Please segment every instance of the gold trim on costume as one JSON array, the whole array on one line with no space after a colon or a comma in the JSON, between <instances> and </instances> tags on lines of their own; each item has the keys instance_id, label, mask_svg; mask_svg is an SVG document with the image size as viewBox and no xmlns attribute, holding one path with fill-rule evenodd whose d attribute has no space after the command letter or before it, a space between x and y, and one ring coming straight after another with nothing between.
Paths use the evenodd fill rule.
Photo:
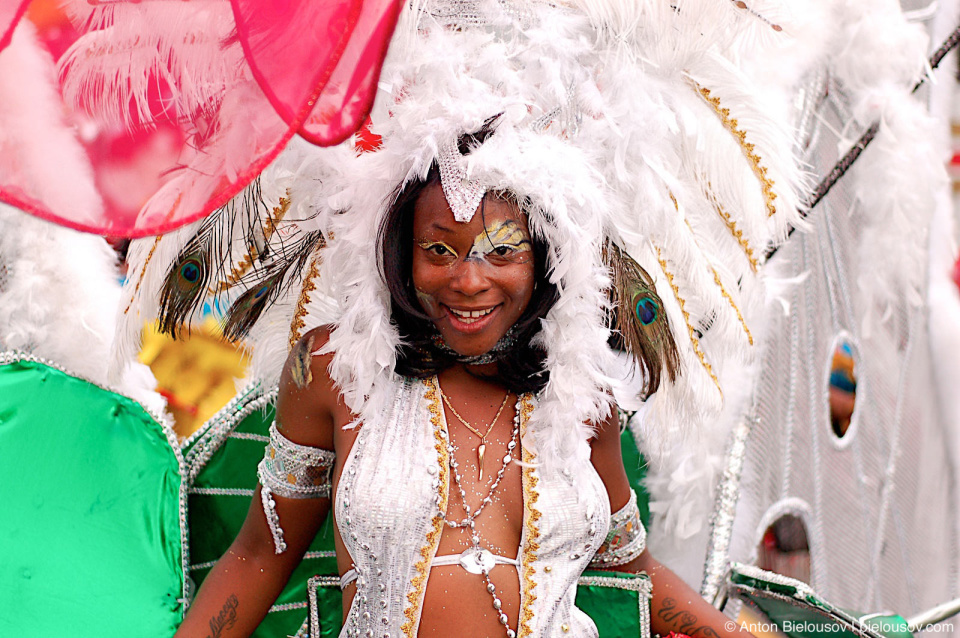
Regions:
<instances>
[{"instance_id":1,"label":"gold trim on costume","mask_svg":"<svg viewBox=\"0 0 960 638\"><path fill-rule=\"evenodd\" d=\"M320 251L325 247L326 243L322 238L312 257L308 270L305 276L294 314L290 329L289 347L292 349L302 335L302 331L305 326L305 317L307 313L306 307L310 302L310 293L316 289L316 285L313 281L319 274Z\"/></svg>"},{"instance_id":2,"label":"gold trim on costume","mask_svg":"<svg viewBox=\"0 0 960 638\"><path fill-rule=\"evenodd\" d=\"M743 236L743 231L738 228L736 221L732 219L730 215L712 195L708 195L714 204L714 208L743 250L748 260L753 271L757 273L759 266L759 261L748 241Z\"/></svg>"},{"instance_id":3,"label":"gold trim on costume","mask_svg":"<svg viewBox=\"0 0 960 638\"><path fill-rule=\"evenodd\" d=\"M425 543L420 550L420 557L415 566L416 572L411 583L411 589L407 595L408 605L404 611L406 620L401 627L404 636L414 638L431 562L439 544L444 524L444 517L448 503L449 459L446 443L442 411L436 377L424 380L427 390L424 397L429 401L430 420L434 430L435 444L440 471L438 491L439 501L438 513L432 518L432 527L426 536Z\"/></svg>"},{"instance_id":4,"label":"gold trim on costume","mask_svg":"<svg viewBox=\"0 0 960 638\"><path fill-rule=\"evenodd\" d=\"M259 257L256 246L251 244L247 248L247 252L236 266L231 270L228 276L209 289L210 293L216 294L228 289L236 284L251 268L254 260ZM291 200L287 190L287 196L280 198L278 206L274 208L265 221L263 230L264 236L263 241L265 245L271 238L276 229L277 224L281 221L290 208Z\"/></svg>"},{"instance_id":5,"label":"gold trim on costume","mask_svg":"<svg viewBox=\"0 0 960 638\"><path fill-rule=\"evenodd\" d=\"M718 285L723 296L734 310L751 346L754 346L754 340L745 320L740 310L731 296L726 290L716 269L711 265L711 270L713 271L715 282Z\"/></svg>"},{"instance_id":6,"label":"gold trim on costume","mask_svg":"<svg viewBox=\"0 0 960 638\"><path fill-rule=\"evenodd\" d=\"M161 239L161 234L155 237L155 241L148 254L136 284L130 300L127 305L124 311L124 315L128 313L135 299L143 281L145 274L147 268Z\"/></svg>"},{"instance_id":7,"label":"gold trim on costume","mask_svg":"<svg viewBox=\"0 0 960 638\"><path fill-rule=\"evenodd\" d=\"M668 270L667 263L658 246L654 245L654 249L657 255L658 261L665 275L683 314L692 346L702 365L711 378L722 397L723 393L718 379L700 346L699 339L696 337L694 329L690 322L690 317L685 307L685 301L681 295L678 287L675 283L673 274Z\"/></svg>"},{"instance_id":8,"label":"gold trim on costume","mask_svg":"<svg viewBox=\"0 0 960 638\"><path fill-rule=\"evenodd\" d=\"M533 636L530 624L534 617L533 604L537 597L534 591L536 584L534 577L536 573L535 563L540 546L538 539L540 535L538 522L542 515L536 507L538 496L537 488L538 479L532 465L536 456L524 446L522 453L524 464L523 470L524 514L525 540L521 562L521 580L522 584L521 603L517 634L518 638ZM534 408L529 393L521 398L520 428L522 437Z\"/></svg>"},{"instance_id":9,"label":"gold trim on costume","mask_svg":"<svg viewBox=\"0 0 960 638\"><path fill-rule=\"evenodd\" d=\"M769 218L777 212L774 202L777 196L773 190L774 182L767 175L768 170L762 163L762 159L755 151L755 145L746 141L746 132L740 129L737 119L730 116L730 109L721 106L719 98L711 96L711 91L699 84L691 78L690 82L698 93L713 109L717 114L724 126L736 139L762 186L762 191Z\"/></svg>"}]
</instances>

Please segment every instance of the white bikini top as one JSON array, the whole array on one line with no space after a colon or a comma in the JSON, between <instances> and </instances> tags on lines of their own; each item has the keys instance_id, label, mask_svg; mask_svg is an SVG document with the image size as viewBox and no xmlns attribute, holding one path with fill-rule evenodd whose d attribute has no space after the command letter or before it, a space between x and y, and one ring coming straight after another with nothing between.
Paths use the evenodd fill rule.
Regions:
<instances>
[{"instance_id":1,"label":"white bikini top","mask_svg":"<svg viewBox=\"0 0 960 638\"><path fill-rule=\"evenodd\" d=\"M357 590L340 636L413 637L417 635L425 590L434 560L453 563L461 557L435 557L444 525L450 479L446 423L435 378L423 381L405 380L399 384L392 407L379 420L364 422L342 470L335 501L336 522L355 569ZM524 518L518 559L521 588L520 619L517 636L597 636L597 631L589 617L574 606L577 580L606 536L610 515L609 502L603 483L589 461L589 454L582 454L583 461L561 473L544 476L533 466L523 467ZM521 433L536 403L532 396L523 396L520 401ZM525 449L522 458L527 463L535 463L535 457ZM499 556L499 562L513 561Z\"/></svg>"}]
</instances>

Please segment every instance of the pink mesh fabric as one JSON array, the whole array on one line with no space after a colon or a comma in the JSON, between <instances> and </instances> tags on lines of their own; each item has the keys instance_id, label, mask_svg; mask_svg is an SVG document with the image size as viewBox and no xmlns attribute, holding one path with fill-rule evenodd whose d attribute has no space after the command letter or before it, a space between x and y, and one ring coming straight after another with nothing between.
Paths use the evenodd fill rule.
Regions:
<instances>
[{"instance_id":1,"label":"pink mesh fabric","mask_svg":"<svg viewBox=\"0 0 960 638\"><path fill-rule=\"evenodd\" d=\"M164 181L147 199L137 216L111 214L111 209L93 218L61 204L57 205L49 193L10 171L0 179L0 199L45 219L83 231L115 236L139 237L164 233L204 217L227 202L249 183L275 158L297 132L313 143L326 146L340 143L360 128L371 107L379 74L401 6L400 0L305 2L279 2L264 0L230 0L237 36L249 72L224 79L222 96L207 108L179 114L176 121L183 133L183 144L173 163L163 171ZM0 30L23 9L10 0L0 0ZM95 45L102 50L110 31L104 29ZM122 20L123 10L113 13ZM169 77L191 77L172 73Z\"/></svg>"}]
</instances>

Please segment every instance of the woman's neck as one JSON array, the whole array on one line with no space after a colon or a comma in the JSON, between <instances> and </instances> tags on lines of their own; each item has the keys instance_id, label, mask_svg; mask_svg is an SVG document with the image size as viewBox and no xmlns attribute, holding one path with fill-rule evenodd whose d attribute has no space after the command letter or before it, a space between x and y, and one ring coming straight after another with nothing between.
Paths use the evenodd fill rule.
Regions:
<instances>
[{"instance_id":1,"label":"woman's neck","mask_svg":"<svg viewBox=\"0 0 960 638\"><path fill-rule=\"evenodd\" d=\"M498 364L494 362L480 365L470 365L458 363L443 371L438 375L442 384L462 387L469 386L480 390L488 385L490 389L502 389L503 385L497 380Z\"/></svg>"}]
</instances>

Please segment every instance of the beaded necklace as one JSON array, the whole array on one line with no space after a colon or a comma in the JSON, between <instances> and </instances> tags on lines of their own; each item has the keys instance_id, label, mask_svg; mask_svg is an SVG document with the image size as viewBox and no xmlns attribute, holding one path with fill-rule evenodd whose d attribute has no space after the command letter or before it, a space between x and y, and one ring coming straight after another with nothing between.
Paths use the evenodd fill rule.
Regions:
<instances>
[{"instance_id":1,"label":"beaded necklace","mask_svg":"<svg viewBox=\"0 0 960 638\"><path fill-rule=\"evenodd\" d=\"M492 498L500 484L508 465L515 460L511 454L519 442L520 416L520 398L518 398L514 419L514 424L510 439L507 445L507 453L502 459L500 468L486 495L474 511L468 504L459 469L459 465L455 458L455 449L449 436L447 444L453 480L459 491L465 516L460 521L444 519L446 525L454 529L469 529L470 533L471 547L461 553L459 561L461 567L469 573L482 575L486 583L486 590L491 594L493 607L498 616L498 620L505 628L507 638L516 638L516 631L509 627L509 619L502 609L502 603L489 576L489 571L497 564L493 553L481 545L481 539L474 522L486 506L492 502ZM490 427L490 432L503 409L502 405ZM436 387L440 387L438 378Z\"/></svg>"}]
</instances>

